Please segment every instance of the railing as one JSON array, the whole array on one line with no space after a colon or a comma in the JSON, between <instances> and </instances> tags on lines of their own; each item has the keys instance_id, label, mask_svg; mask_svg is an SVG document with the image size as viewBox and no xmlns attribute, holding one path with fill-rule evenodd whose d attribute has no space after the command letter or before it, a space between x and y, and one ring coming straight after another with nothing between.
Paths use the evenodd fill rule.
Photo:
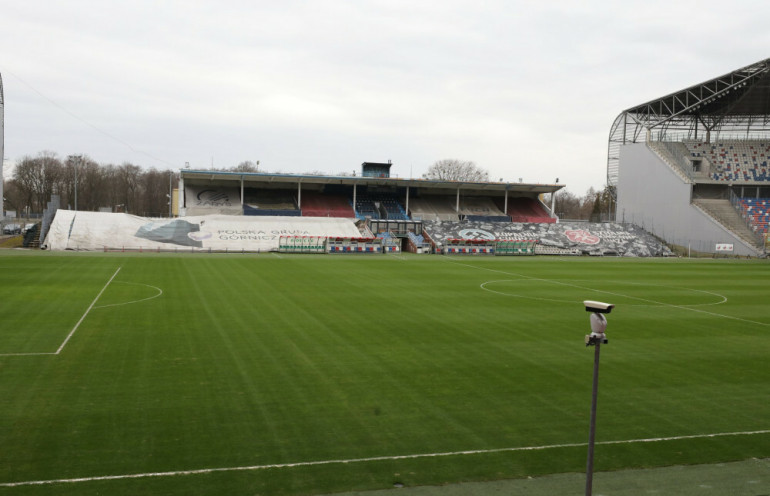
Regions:
<instances>
[{"instance_id":1,"label":"railing","mask_svg":"<svg viewBox=\"0 0 770 496\"><path fill-rule=\"evenodd\" d=\"M660 157L676 172L684 179L694 183L694 173L691 162L687 158L677 146L678 142L660 141L649 141L645 144Z\"/></svg>"}]
</instances>

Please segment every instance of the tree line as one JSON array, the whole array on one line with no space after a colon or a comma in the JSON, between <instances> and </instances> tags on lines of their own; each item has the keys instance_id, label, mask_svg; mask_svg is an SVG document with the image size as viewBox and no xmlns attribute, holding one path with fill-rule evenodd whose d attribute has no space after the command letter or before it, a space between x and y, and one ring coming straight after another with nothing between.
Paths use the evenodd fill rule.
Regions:
<instances>
[{"instance_id":1,"label":"tree line","mask_svg":"<svg viewBox=\"0 0 770 496\"><path fill-rule=\"evenodd\" d=\"M4 204L6 210L15 210L18 216L22 216L27 212L42 213L53 195L60 195L61 207L96 212L100 209L151 217L168 216L169 206L170 182L176 188L179 174L170 170L144 169L138 165L126 162L120 165L100 164L86 156L71 155L62 160L53 152L42 152L35 157L26 156L16 163L12 178L4 182Z\"/></svg>"},{"instance_id":2,"label":"tree line","mask_svg":"<svg viewBox=\"0 0 770 496\"><path fill-rule=\"evenodd\" d=\"M16 211L18 216L24 216L25 212L42 213L54 193L60 196L62 208L95 211L102 209L149 217L163 217L169 214L170 189L178 185L179 174L171 170L144 169L138 165L127 162L120 165L100 164L85 155L71 155L62 160L53 152L41 152L36 157L25 156L17 163L12 178L4 182L5 209ZM560 219L602 221L608 220L613 209L614 196L611 186L599 191L590 188L583 197L566 190L557 191L555 199L555 213ZM425 179L484 182L489 180L489 173L472 162L453 159L444 159L434 163L423 176ZM258 162L245 161L233 167L222 169L211 169L237 172L261 172ZM318 171L312 171L318 175L325 175Z\"/></svg>"},{"instance_id":3,"label":"tree line","mask_svg":"<svg viewBox=\"0 0 770 496\"><path fill-rule=\"evenodd\" d=\"M615 198L613 186L607 186L603 189L598 191L591 187L584 196L578 196L568 190L563 189L556 193L554 208L556 215L563 220L584 220L594 222L614 221Z\"/></svg>"}]
</instances>

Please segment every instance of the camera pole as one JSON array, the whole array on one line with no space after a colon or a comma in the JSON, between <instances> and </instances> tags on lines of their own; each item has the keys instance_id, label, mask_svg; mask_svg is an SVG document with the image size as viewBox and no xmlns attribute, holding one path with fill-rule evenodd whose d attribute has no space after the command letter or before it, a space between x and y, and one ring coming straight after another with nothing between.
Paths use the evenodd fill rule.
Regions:
<instances>
[{"instance_id":1,"label":"camera pole","mask_svg":"<svg viewBox=\"0 0 770 496\"><path fill-rule=\"evenodd\" d=\"M600 345L608 343L605 333L607 325L607 320L604 314L609 314L615 305L601 302L588 300L583 302L587 312L592 312L590 316L591 334L585 336L585 346L595 346L593 375L592 398L587 461L585 495L592 496L592 488L594 453L598 386L600 355Z\"/></svg>"},{"instance_id":2,"label":"camera pole","mask_svg":"<svg viewBox=\"0 0 770 496\"><path fill-rule=\"evenodd\" d=\"M597 401L600 353L601 340L594 340L595 352L594 357L593 380L592 398L589 435L587 462L586 479L586 487L585 492L586 496L592 496L592 490L593 469L594 453Z\"/></svg>"}]
</instances>

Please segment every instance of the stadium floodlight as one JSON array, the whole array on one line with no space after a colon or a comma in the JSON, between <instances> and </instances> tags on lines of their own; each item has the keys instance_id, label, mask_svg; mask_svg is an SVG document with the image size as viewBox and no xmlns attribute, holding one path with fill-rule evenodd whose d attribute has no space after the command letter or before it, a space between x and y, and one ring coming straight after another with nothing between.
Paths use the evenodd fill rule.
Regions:
<instances>
[{"instance_id":1,"label":"stadium floodlight","mask_svg":"<svg viewBox=\"0 0 770 496\"><path fill-rule=\"evenodd\" d=\"M597 301L587 300L582 303L584 303L586 311L591 312L590 319L591 333L585 336L585 346L595 346L592 397L589 436L586 477L586 488L585 492L586 496L591 496L592 492L593 465L597 399L598 387L598 378L600 351L600 345L608 343L605 333L607 325L607 320L604 314L609 314L616 305Z\"/></svg>"},{"instance_id":2,"label":"stadium floodlight","mask_svg":"<svg viewBox=\"0 0 770 496\"><path fill-rule=\"evenodd\" d=\"M0 218L4 218L4 202L5 200L3 192L4 176L3 177L4 159L4 102L3 89L2 76L0 73Z\"/></svg>"}]
</instances>

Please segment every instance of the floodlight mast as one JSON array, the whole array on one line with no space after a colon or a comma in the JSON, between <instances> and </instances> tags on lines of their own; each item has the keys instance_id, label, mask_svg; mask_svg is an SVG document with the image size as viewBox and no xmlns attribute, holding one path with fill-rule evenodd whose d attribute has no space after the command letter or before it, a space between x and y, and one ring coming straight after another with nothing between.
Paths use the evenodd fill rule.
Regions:
<instances>
[{"instance_id":1,"label":"floodlight mast","mask_svg":"<svg viewBox=\"0 0 770 496\"><path fill-rule=\"evenodd\" d=\"M615 305L596 301L587 300L583 302L587 312L592 312L590 318L591 334L585 336L585 346L595 346L593 377L592 398L589 437L586 476L586 487L585 492L586 496L592 496L593 463L596 419L600 349L601 344L607 344L608 340L606 339L605 332L607 325L607 321L603 314L610 313Z\"/></svg>"},{"instance_id":2,"label":"floodlight mast","mask_svg":"<svg viewBox=\"0 0 770 496\"><path fill-rule=\"evenodd\" d=\"M4 193L3 189L4 177L4 172L3 168L4 162L4 100L2 79L2 75L0 73L0 218L4 218L4 199L3 197Z\"/></svg>"}]
</instances>

